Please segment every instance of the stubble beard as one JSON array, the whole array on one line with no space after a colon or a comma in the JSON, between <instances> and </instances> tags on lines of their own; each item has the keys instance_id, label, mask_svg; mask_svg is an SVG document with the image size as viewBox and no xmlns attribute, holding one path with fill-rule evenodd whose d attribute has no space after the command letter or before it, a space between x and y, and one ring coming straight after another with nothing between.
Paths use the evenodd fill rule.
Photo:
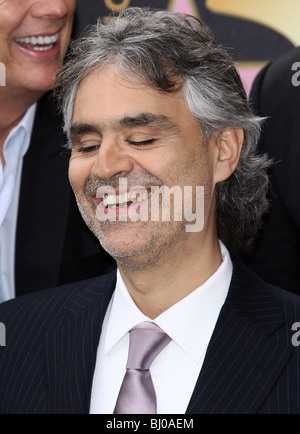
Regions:
<instances>
[{"instance_id":1,"label":"stubble beard","mask_svg":"<svg viewBox=\"0 0 300 434\"><path fill-rule=\"evenodd\" d=\"M95 205L88 199L88 206L82 204L78 196L75 194L78 207L83 219L88 227L93 233L99 241L104 250L112 257L113 257L122 268L139 271L158 267L162 262L166 261L167 256L173 256L177 246L186 239L187 235L184 222L143 222L143 225L139 222L129 222L111 221L101 222L96 217L96 210ZM111 242L112 232L117 235L118 230L124 232L128 229L128 225L135 225L140 224L140 237L143 238L141 243L137 243L137 239L129 239L120 246ZM91 211L87 212L87 207ZM150 225L154 225L151 229Z\"/></svg>"},{"instance_id":2,"label":"stubble beard","mask_svg":"<svg viewBox=\"0 0 300 434\"><path fill-rule=\"evenodd\" d=\"M185 244L189 236L186 230L186 222L184 221L135 222L107 221L103 222L99 221L96 216L96 206L93 200L96 190L102 185L104 185L104 181L95 179L87 181L84 188L83 200L81 204L80 196L75 194L78 206L82 216L87 225L97 238L105 251L117 261L122 267L137 270L153 269L178 254ZM128 187L136 185L161 187L163 184L159 179L149 174L132 174L128 183ZM113 232L116 238L118 231L124 232L129 229L129 225L136 225L139 224L139 236L140 244L137 239L129 239L130 233L128 235L128 241L123 242L121 246L112 242ZM191 179L189 172L190 165L196 162L194 158L193 161L188 162L185 167L175 165L171 167L169 173L184 173L187 175L182 179L178 180L184 185L189 183ZM118 184L117 178L114 183L110 182L111 187L117 188ZM202 157L197 154L195 158L197 159ZM205 174L204 179L208 179L208 174ZM209 186L205 184L205 188ZM208 188L205 193L210 190ZM123 235L123 239L127 238Z\"/></svg>"}]
</instances>

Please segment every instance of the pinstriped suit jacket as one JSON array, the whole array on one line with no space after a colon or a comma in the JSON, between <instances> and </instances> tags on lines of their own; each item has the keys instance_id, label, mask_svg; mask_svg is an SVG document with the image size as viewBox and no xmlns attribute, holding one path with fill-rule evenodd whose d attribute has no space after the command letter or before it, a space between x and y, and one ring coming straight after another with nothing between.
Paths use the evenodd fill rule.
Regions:
<instances>
[{"instance_id":1,"label":"pinstriped suit jacket","mask_svg":"<svg viewBox=\"0 0 300 434\"><path fill-rule=\"evenodd\" d=\"M89 410L91 390L97 350L103 319L115 286L115 272L94 279L50 290L34 293L0 305L0 322L5 323L7 331L7 347L0 348L0 414L87 414ZM300 298L266 284L253 274L237 259L233 257L234 271L228 296L222 309L209 345L203 366L187 410L191 414L253 414L257 413L276 414L300 414L300 347L292 346L292 324L300 321Z\"/></svg>"}]
</instances>

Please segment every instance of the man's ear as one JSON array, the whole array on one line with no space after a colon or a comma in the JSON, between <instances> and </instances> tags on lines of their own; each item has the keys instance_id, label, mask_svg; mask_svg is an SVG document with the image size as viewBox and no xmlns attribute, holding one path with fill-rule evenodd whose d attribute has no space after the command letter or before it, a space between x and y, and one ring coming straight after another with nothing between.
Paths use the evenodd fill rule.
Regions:
<instances>
[{"instance_id":1,"label":"man's ear","mask_svg":"<svg viewBox=\"0 0 300 434\"><path fill-rule=\"evenodd\" d=\"M215 136L215 152L216 150L215 159L215 174L214 179L215 183L223 181L229 178L236 168L239 161L240 156L244 140L244 133L243 129L228 128L222 132Z\"/></svg>"}]
</instances>

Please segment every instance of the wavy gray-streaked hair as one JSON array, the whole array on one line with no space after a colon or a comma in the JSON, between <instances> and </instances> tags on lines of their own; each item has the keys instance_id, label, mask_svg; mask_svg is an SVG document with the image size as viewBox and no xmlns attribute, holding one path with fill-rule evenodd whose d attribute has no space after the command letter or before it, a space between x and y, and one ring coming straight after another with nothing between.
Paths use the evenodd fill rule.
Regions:
<instances>
[{"instance_id":1,"label":"wavy gray-streaked hair","mask_svg":"<svg viewBox=\"0 0 300 434\"><path fill-rule=\"evenodd\" d=\"M216 42L211 32L205 24L194 17L161 10L152 10L144 8L128 8L121 12L119 16L104 24L100 21L94 26L90 27L85 36L72 44L70 53L65 64L58 75L56 89L64 117L64 127L68 137L72 121L75 100L80 82L84 77L109 65L114 65L119 68L130 78L162 92L177 92L182 91L188 107L199 123L205 140L209 139L213 134L229 128L243 128L245 136L241 157L237 168L230 178L216 185L217 209L217 221L219 237L231 250L241 253L249 249L261 224L262 217L268 206L266 195L268 184L267 168L271 165L266 156L259 156L256 152L256 146L259 139L262 119L254 116L249 107L246 94L232 59Z\"/></svg>"}]
</instances>

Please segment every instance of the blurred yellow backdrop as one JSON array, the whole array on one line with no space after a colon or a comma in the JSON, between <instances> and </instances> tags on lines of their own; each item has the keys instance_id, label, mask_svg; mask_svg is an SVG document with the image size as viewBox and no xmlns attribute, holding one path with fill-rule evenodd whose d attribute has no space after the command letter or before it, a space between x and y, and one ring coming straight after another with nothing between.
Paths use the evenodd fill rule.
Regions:
<instances>
[{"instance_id":1,"label":"blurred yellow backdrop","mask_svg":"<svg viewBox=\"0 0 300 434\"><path fill-rule=\"evenodd\" d=\"M285 37L293 46L300 46L300 0L201 0L207 9L212 13L222 15L239 18L257 23L273 30ZM245 86L246 91L249 92L256 75L259 71L270 59L266 59L263 61L238 61L237 66ZM168 9L179 12L191 14L201 18L201 14L199 8L200 1L198 0L169 0Z\"/></svg>"},{"instance_id":2,"label":"blurred yellow backdrop","mask_svg":"<svg viewBox=\"0 0 300 434\"><path fill-rule=\"evenodd\" d=\"M300 0L206 0L206 7L213 12L220 13L245 19L251 20L271 28L284 36L292 42L296 46L300 45Z\"/></svg>"}]
</instances>

